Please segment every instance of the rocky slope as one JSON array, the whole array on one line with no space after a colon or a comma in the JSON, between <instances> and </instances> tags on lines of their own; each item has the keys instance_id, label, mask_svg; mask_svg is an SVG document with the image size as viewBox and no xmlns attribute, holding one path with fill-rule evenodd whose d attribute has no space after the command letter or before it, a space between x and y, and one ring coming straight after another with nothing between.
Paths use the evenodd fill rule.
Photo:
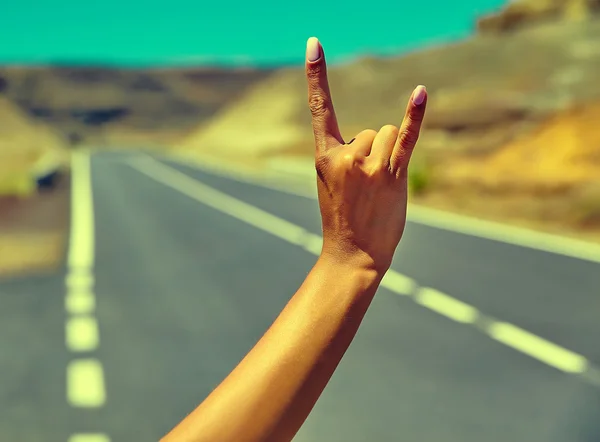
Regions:
<instances>
[{"instance_id":1,"label":"rocky slope","mask_svg":"<svg viewBox=\"0 0 600 442\"><path fill-rule=\"evenodd\" d=\"M58 165L66 160L66 152L62 138L54 130L42 123L33 121L16 105L4 98L0 97L0 195L8 193L28 193L28 182L31 183L31 174L35 172L35 168L53 162Z\"/></svg>"},{"instance_id":2,"label":"rocky slope","mask_svg":"<svg viewBox=\"0 0 600 442\"><path fill-rule=\"evenodd\" d=\"M52 67L6 66L0 68L0 93L17 105L32 118L52 125L65 140L74 143L85 142L95 144L165 144L194 128L199 122L211 117L215 112L257 81L267 78L271 71L244 69L233 70L213 69L151 69L147 70L117 69L98 67Z\"/></svg>"},{"instance_id":3,"label":"rocky slope","mask_svg":"<svg viewBox=\"0 0 600 442\"><path fill-rule=\"evenodd\" d=\"M487 15L477 20L477 29L479 33L501 33L529 26L535 24L553 22L578 22L585 21L597 14L600 9L600 0L518 0L509 2L500 12Z\"/></svg>"},{"instance_id":4,"label":"rocky slope","mask_svg":"<svg viewBox=\"0 0 600 442\"><path fill-rule=\"evenodd\" d=\"M68 209L68 188L65 176L59 176L58 183L50 194L36 193L34 178L38 172L43 172L46 167L59 167L67 164L68 154L60 136L53 130L42 123L32 121L19 107L0 96L0 277L33 269L42 270L57 266L63 254L67 227Z\"/></svg>"},{"instance_id":5,"label":"rocky slope","mask_svg":"<svg viewBox=\"0 0 600 442\"><path fill-rule=\"evenodd\" d=\"M535 224L555 224L559 230L565 226L580 231L585 228L600 230L600 142L598 124L600 101L600 21L597 14L599 2L588 0L551 1L516 1L479 23L479 33L464 41L416 52L397 58L364 58L352 64L330 68L330 84L342 131L348 139L363 128L378 128L387 123L399 123L409 94L418 83L427 85L430 97L424 132L419 145L419 189L423 191L416 199L425 203L482 216L509 218ZM306 87L302 68L284 69L256 86L181 143L181 150L225 156L229 161L290 155L309 158L313 152L309 113L306 104ZM481 25L486 20L506 21L516 11L524 12L518 26L498 25L492 33L490 24Z\"/></svg>"},{"instance_id":6,"label":"rocky slope","mask_svg":"<svg viewBox=\"0 0 600 442\"><path fill-rule=\"evenodd\" d=\"M162 148L197 126L198 122L207 119L247 87L269 75L270 71L203 69L124 70L93 67L54 67L0 66L0 277L18 273L56 269L64 255L69 209L69 176L59 175L51 192L35 192L31 177L48 171L48 166L68 163L68 145L88 144L96 147L104 145L130 147L137 145L148 147L156 145Z\"/></svg>"}]
</instances>

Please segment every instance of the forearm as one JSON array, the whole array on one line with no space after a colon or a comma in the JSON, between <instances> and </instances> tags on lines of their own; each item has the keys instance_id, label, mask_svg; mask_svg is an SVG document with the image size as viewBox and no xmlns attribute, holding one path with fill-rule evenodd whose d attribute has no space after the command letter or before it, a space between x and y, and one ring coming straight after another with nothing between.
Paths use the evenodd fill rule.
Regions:
<instances>
[{"instance_id":1,"label":"forearm","mask_svg":"<svg viewBox=\"0 0 600 442\"><path fill-rule=\"evenodd\" d=\"M296 293L267 332L235 369L207 399L165 438L162 442L215 441L290 441L310 412L351 342L378 287L383 274L356 266L351 267L320 258Z\"/></svg>"}]
</instances>

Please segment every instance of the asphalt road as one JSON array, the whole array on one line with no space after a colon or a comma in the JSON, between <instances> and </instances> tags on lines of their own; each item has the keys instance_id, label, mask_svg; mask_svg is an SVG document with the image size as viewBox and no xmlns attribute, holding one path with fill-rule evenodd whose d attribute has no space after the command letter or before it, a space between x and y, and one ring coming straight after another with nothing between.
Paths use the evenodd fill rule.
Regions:
<instances>
[{"instance_id":1,"label":"asphalt road","mask_svg":"<svg viewBox=\"0 0 600 442\"><path fill-rule=\"evenodd\" d=\"M314 254L193 199L141 173L126 162L128 156L111 153L92 157L95 227L95 316L99 328L100 346L88 355L102 363L107 401L95 409L72 407L65 398L67 363L76 357L65 345L65 273L3 282L0 286L0 442L63 442L76 433L105 433L112 442L156 441L207 396L257 341L301 283L315 260ZM491 339L473 327L449 319L381 287L356 338L296 440L300 442L430 441L461 442L600 442L600 389L580 376L563 372ZM396 271L468 303L495 319L509 322L586 357L593 364L600 364L600 264L409 223L393 266ZM317 201L208 174L192 167L163 163L202 183L318 234L319 221Z\"/></svg>"}]
</instances>

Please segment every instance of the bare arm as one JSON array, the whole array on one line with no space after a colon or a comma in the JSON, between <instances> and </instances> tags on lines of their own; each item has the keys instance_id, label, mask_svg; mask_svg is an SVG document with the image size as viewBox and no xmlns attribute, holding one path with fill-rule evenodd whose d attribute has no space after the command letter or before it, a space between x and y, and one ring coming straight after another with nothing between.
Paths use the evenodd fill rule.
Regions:
<instances>
[{"instance_id":1,"label":"bare arm","mask_svg":"<svg viewBox=\"0 0 600 442\"><path fill-rule=\"evenodd\" d=\"M417 140L426 100L425 88L418 88L410 100L402 127L386 126L378 132L366 130L358 134L352 144L345 144L341 138L327 82L325 61L322 48L316 40L309 40L307 51L307 71L310 105L315 136L319 199L323 224L323 249L320 257L302 285L267 332L233 371L209 396L205 401L166 436L161 442L290 441L308 416L350 344L391 261L405 225L407 190L406 172L411 152Z\"/></svg>"},{"instance_id":2,"label":"bare arm","mask_svg":"<svg viewBox=\"0 0 600 442\"><path fill-rule=\"evenodd\" d=\"M163 441L290 441L310 412L353 338L374 295L381 276L376 270L357 267L351 268L336 262L320 258L302 285L267 332L251 351L217 389Z\"/></svg>"}]
</instances>

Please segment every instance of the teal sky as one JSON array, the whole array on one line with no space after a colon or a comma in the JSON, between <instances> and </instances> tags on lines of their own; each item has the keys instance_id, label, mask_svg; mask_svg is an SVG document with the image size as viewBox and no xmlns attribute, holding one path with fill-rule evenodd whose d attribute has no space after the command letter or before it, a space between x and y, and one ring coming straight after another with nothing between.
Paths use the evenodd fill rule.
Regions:
<instances>
[{"instance_id":1,"label":"teal sky","mask_svg":"<svg viewBox=\"0 0 600 442\"><path fill-rule=\"evenodd\" d=\"M370 0L359 2L352 0L318 0L298 2L293 0L244 1L240 0L171 0L167 1L145 0L5 0L0 15L0 63L34 63L55 62L139 65L245 64L258 65L302 62L305 40L314 34L322 41L330 62L340 62L362 53L390 54L444 41L463 38L472 33L475 16L497 9L507 0Z\"/></svg>"}]
</instances>

